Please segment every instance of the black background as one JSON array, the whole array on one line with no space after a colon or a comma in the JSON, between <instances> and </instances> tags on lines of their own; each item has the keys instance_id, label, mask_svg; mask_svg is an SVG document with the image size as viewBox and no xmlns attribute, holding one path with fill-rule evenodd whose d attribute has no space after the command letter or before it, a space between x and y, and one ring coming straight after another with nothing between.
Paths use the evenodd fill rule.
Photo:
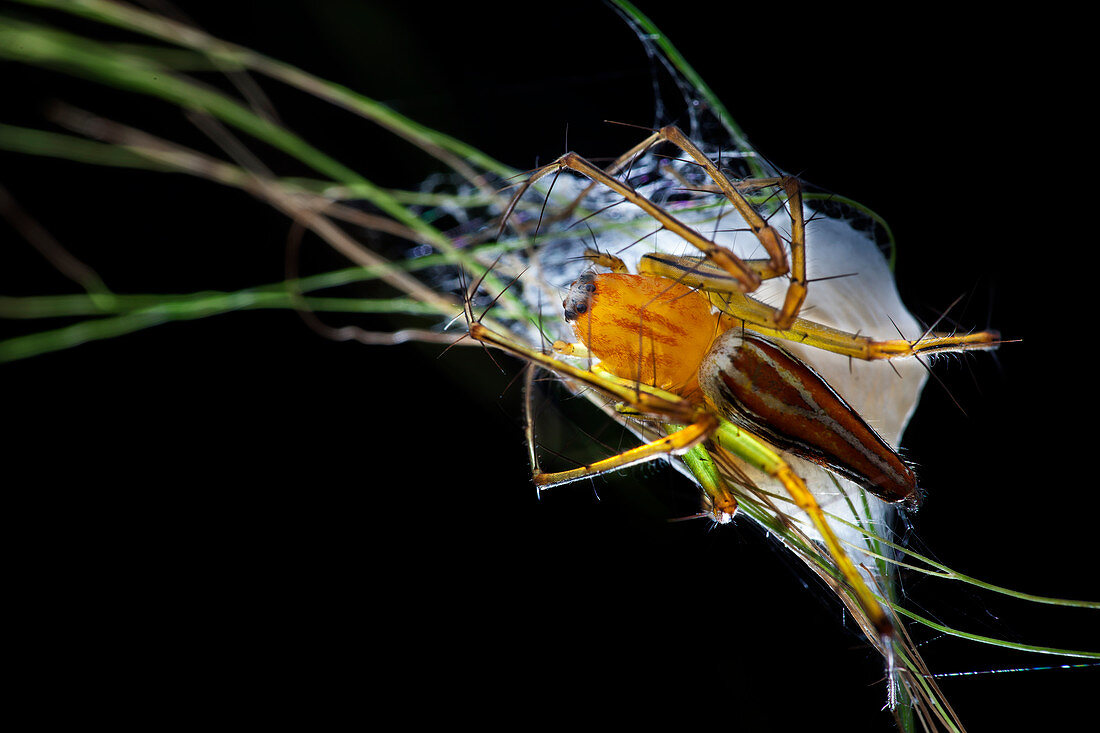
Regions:
<instances>
[{"instance_id":1,"label":"black background","mask_svg":"<svg viewBox=\"0 0 1100 733\"><path fill-rule=\"evenodd\" d=\"M816 581L745 522L713 531L702 522L668 523L668 503L692 489L669 471L650 467L536 496L528 477L517 386L479 351L409 345L373 348L324 340L291 313L252 312L169 326L2 366L13 537L27 641L45 651L26 667L29 683L53 688L104 681L111 691L79 702L124 718L137 700L151 702L153 721L206 714L208 701L231 703L234 717L299 715L315 724L335 714L368 720L393 712L417 723L505 720L522 727L546 713L608 722L672 711L686 728L716 716L747 729L792 730L827 722L847 730L889 730L878 662ZM1088 378L1076 303L1089 293L1080 253L1092 225L1056 150L1067 135L1051 74L1034 74L1041 31L1018 22L891 16L644 3L644 7L724 101L756 147L784 169L871 206L890 222L899 242L898 287L918 317L930 320L962 294L956 320L1022 340L991 355L941 362L904 442L929 496L916 521L915 547L974 577L1036 594L1095 599L1091 396L1078 394ZM523 170L571 148L590 156L614 155L638 139L605 119L654 125L651 69L639 43L612 11L599 2L483 3L434 11L413 3L182 3L193 20L209 31L349 86ZM233 289L282 279L286 220L243 194L176 176L98 169L4 153L0 179L22 205L119 293ZM1060 647L1098 649L1093 612L1037 606L914 577L906 580L914 608L977 633ZM986 674L940 681L965 722L978 731L1073 720L1095 669ZM266 84L287 125L382 186L415 185L430 163L361 120ZM210 147L173 108L6 64L13 91L3 120L44 127L42 103L58 98L163 135ZM981 671L1074 661L1012 653L920 630L921 649L935 672ZM70 291L74 288L5 227L0 268L6 295ZM304 267L340 265L314 242Z\"/></svg>"}]
</instances>

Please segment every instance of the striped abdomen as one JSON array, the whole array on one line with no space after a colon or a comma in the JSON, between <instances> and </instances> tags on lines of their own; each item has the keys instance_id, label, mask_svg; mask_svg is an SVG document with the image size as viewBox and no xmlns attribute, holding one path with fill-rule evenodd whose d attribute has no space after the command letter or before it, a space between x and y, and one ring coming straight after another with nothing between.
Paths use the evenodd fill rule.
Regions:
<instances>
[{"instance_id":1,"label":"striped abdomen","mask_svg":"<svg viewBox=\"0 0 1100 733\"><path fill-rule=\"evenodd\" d=\"M916 476L892 448L810 367L771 341L749 333L729 331L716 341L699 371L699 383L707 397L730 420L756 433L781 448L824 465L887 501L918 501Z\"/></svg>"}]
</instances>

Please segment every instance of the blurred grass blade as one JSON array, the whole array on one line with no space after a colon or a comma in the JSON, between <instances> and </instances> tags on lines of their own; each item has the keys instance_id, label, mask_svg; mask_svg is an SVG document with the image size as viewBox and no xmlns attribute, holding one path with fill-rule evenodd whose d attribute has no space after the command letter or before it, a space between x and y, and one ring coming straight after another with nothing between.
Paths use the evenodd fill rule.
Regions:
<instances>
[{"instance_id":1,"label":"blurred grass blade","mask_svg":"<svg viewBox=\"0 0 1100 733\"><path fill-rule=\"evenodd\" d=\"M146 58L51 27L0 16L0 57L75 75L108 85L162 99L183 109L201 111L296 158L341 186L356 197L368 201L479 277L487 274L484 265L456 248L450 239L407 208L386 191L303 140L293 133L217 90L173 73ZM72 4L35 3L75 12L142 30L148 25L171 35L176 40L190 40L202 48L211 47L221 50L223 46L204 34L197 34L186 27L114 3L90 2ZM275 65L283 77L295 78L294 68L274 63L233 46L234 51L265 66ZM503 302L517 316L530 317L515 299L508 297ZM499 292L504 286L489 273L484 280L485 286ZM326 90L334 97L329 86L307 76L309 89ZM357 95L357 109L361 111L371 102ZM407 120L395 117L388 120L391 125L402 127Z\"/></svg>"},{"instance_id":2,"label":"blurred grass blade","mask_svg":"<svg viewBox=\"0 0 1100 733\"><path fill-rule=\"evenodd\" d=\"M102 0L16 0L25 4L49 7L83 16L198 51L217 62L219 66L257 71L374 121L422 149L439 157L460 172L469 172L471 166L478 166L501 177L510 177L517 172L466 143L422 125L357 92L251 50L213 37L196 28L119 3Z\"/></svg>"}]
</instances>

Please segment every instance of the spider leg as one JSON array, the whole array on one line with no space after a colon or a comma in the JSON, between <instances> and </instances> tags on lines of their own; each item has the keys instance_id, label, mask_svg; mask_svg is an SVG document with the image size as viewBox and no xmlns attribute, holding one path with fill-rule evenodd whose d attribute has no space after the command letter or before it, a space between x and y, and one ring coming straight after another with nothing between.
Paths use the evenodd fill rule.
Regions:
<instances>
[{"instance_id":1,"label":"spider leg","mask_svg":"<svg viewBox=\"0 0 1100 733\"><path fill-rule=\"evenodd\" d=\"M893 637L894 628L890 618L857 570L829 524L823 511L804 481L781 456L750 433L723 419L712 441L717 450L726 452L764 472L781 483L796 506L806 514L825 545L838 573L850 590L858 606L879 635L881 640Z\"/></svg>"},{"instance_id":2,"label":"spider leg","mask_svg":"<svg viewBox=\"0 0 1100 733\"><path fill-rule=\"evenodd\" d=\"M746 267L741 259L727 248L715 243L675 217L639 193L630 185L619 180L575 153L569 152L557 160L535 171L516 193L503 215L501 227L505 225L520 198L535 182L549 174L565 169L571 170L617 193L652 217L665 229L679 236L697 248L738 282L741 292L751 292L759 287L762 277L752 268ZM765 226L768 231L775 232L773 228ZM778 243L778 232L774 236Z\"/></svg>"},{"instance_id":3,"label":"spider leg","mask_svg":"<svg viewBox=\"0 0 1100 733\"><path fill-rule=\"evenodd\" d=\"M699 411L695 421L688 425L656 439L602 460L573 469L553 473L535 472L534 481L537 486L547 488L560 485L614 471L664 456L682 454L708 438L718 426L718 418L705 411Z\"/></svg>"},{"instance_id":4,"label":"spider leg","mask_svg":"<svg viewBox=\"0 0 1100 733\"><path fill-rule=\"evenodd\" d=\"M661 418L669 432L641 445L581 467L559 472L547 473L540 470L536 461L532 461L534 483L541 488L547 488L610 472L666 456L683 454L699 445L715 432L721 420L716 415L673 394L604 373L585 370L559 360L548 354L530 348L475 321L469 324L469 336L482 343L500 349L563 377L596 389L619 401L623 406L620 412L641 414ZM736 502L724 486L716 484L703 486L710 495L716 513L732 514L736 507ZM529 433L529 447L534 445Z\"/></svg>"},{"instance_id":5,"label":"spider leg","mask_svg":"<svg viewBox=\"0 0 1100 733\"><path fill-rule=\"evenodd\" d=\"M600 168L574 152L568 152L557 160L535 171L519 188L502 216L501 229L505 226L520 199L534 183L549 174L569 169L615 192L647 213L665 229L679 236L696 248L726 274L741 293L754 292L763 280L790 274L791 280L782 306L772 310L767 319L768 324L781 329L787 328L796 317L806 296L805 220L802 208L801 185L796 178L786 176L733 183L718 169L716 165L675 126L665 126L627 152L606 169ZM629 163L660 142L670 142L689 155L715 183L718 189L731 203L768 255L767 260L755 260L749 265L729 249L716 243L673 216L615 176ZM781 186L786 194L792 225L790 244L791 260L789 264L780 233L755 209L742 192L767 186ZM573 210L589 189L585 189L568 210Z\"/></svg>"},{"instance_id":6,"label":"spider leg","mask_svg":"<svg viewBox=\"0 0 1100 733\"><path fill-rule=\"evenodd\" d=\"M802 344L858 359L870 361L936 353L995 348L1001 343L999 333L991 330L961 334L932 332L926 333L915 339L897 339L877 340L870 337L844 331L800 317L796 317L783 329L771 322L774 309L740 292L737 285L726 272L704 258L684 257L662 254L646 254L639 262L639 273L674 279L689 287L701 289L708 294L714 306L725 314L727 320L722 329L747 327L753 331L771 337ZM750 266L757 261L747 260ZM792 292L788 288L788 301Z\"/></svg>"},{"instance_id":7,"label":"spider leg","mask_svg":"<svg viewBox=\"0 0 1100 733\"><path fill-rule=\"evenodd\" d=\"M639 385L624 385L595 373L561 361L553 356L531 348L476 321L469 324L469 335L474 339L488 346L492 346L572 380L601 391L618 401L631 405L643 413L665 416L672 421L685 424L695 422L697 408L687 401L673 395L665 396L656 394L655 390L643 388Z\"/></svg>"},{"instance_id":8,"label":"spider leg","mask_svg":"<svg viewBox=\"0 0 1100 733\"><path fill-rule=\"evenodd\" d=\"M638 155L657 143L666 141L676 146L689 155L707 174L745 222L768 255L768 259L754 261L750 268L760 280L775 278L789 273L791 278L782 306L769 314L768 323L780 329L786 329L796 317L807 295L805 244L805 220L802 203L802 187L798 179L790 176L760 179L752 179L734 184L677 126L665 126L616 162L616 167L628 156ZM782 187L786 195L792 226L790 245L791 259L789 265L780 234L750 203L742 192L775 185ZM739 271L746 266L746 262L739 259L733 262L720 256L723 252L714 253L692 241L723 270L740 281Z\"/></svg>"}]
</instances>

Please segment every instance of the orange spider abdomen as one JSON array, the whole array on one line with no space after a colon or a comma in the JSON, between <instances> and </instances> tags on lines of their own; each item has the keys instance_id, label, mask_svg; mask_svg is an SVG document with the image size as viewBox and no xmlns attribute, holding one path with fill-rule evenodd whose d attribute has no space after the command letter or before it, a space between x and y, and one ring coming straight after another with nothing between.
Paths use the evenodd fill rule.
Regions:
<instances>
[{"instance_id":1,"label":"orange spider abdomen","mask_svg":"<svg viewBox=\"0 0 1100 733\"><path fill-rule=\"evenodd\" d=\"M576 336L601 362L602 366L617 376L669 391L688 398L698 396L697 372L718 330L718 319L708 299L698 292L669 279L625 274L599 274L588 272L574 282L563 304L567 321L571 322Z\"/></svg>"}]
</instances>

